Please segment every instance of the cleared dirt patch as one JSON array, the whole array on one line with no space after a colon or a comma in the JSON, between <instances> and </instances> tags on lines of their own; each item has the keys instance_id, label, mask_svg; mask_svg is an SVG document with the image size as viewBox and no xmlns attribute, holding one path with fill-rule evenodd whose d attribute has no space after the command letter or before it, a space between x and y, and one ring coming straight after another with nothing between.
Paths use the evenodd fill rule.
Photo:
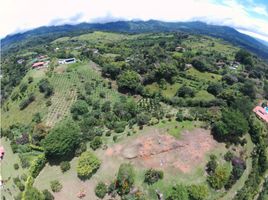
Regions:
<instances>
[{"instance_id":1,"label":"cleared dirt patch","mask_svg":"<svg viewBox=\"0 0 268 200\"><path fill-rule=\"evenodd\" d=\"M106 150L106 155L111 156L119 156L125 159L130 160L135 164L142 167L151 168L155 168L164 169L168 168L179 169L182 173L187 173L191 172L194 168L205 160L206 153L217 147L218 143L214 140L212 136L208 130L198 128L191 131L186 131L182 132L181 138L179 140L167 134L159 132L159 129L154 129L150 130L147 134L131 140L127 143L123 144L118 144Z\"/></svg>"}]
</instances>

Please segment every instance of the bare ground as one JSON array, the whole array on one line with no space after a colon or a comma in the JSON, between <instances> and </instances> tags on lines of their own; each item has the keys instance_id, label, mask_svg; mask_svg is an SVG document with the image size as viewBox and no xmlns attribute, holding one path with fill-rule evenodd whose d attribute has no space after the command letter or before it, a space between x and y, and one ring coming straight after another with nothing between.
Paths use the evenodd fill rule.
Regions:
<instances>
[{"instance_id":1,"label":"bare ground","mask_svg":"<svg viewBox=\"0 0 268 200\"><path fill-rule=\"evenodd\" d=\"M133 140L126 144L118 144L106 150L106 155L111 156L119 156L125 159L130 160L138 166L149 168L156 168L163 169L172 168L179 169L182 173L187 173L191 172L193 168L204 160L206 153L208 152L217 146L217 142L213 138L208 130L198 128L190 132L188 131L184 131L181 138L179 140L167 134L161 134L158 129L150 130L150 133L137 138Z\"/></svg>"}]
</instances>

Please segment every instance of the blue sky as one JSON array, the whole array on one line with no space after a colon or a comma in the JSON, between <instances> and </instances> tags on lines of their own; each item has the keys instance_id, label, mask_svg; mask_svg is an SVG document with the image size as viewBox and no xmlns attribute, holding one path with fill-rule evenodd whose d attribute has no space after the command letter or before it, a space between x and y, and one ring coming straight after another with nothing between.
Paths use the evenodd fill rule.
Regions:
<instances>
[{"instance_id":1,"label":"blue sky","mask_svg":"<svg viewBox=\"0 0 268 200\"><path fill-rule=\"evenodd\" d=\"M41 26L48 25L74 24L82 22L107 22L121 20L146 20L153 19L167 21L194 21L198 20L211 24L231 26L239 31L264 40L268 41L268 0L48 0L44 1L38 0L0 0L0 22L1 26L0 33L0 38L4 37L8 34L25 31L31 29Z\"/></svg>"}]
</instances>

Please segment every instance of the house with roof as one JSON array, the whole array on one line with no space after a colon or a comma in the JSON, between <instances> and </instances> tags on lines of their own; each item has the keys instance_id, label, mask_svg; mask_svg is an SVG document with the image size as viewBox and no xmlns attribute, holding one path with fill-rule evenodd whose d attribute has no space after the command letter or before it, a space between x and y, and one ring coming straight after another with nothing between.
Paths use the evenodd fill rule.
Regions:
<instances>
[{"instance_id":1,"label":"house with roof","mask_svg":"<svg viewBox=\"0 0 268 200\"><path fill-rule=\"evenodd\" d=\"M253 111L259 119L267 123L268 123L268 107L256 106L253 110Z\"/></svg>"},{"instance_id":2,"label":"house with roof","mask_svg":"<svg viewBox=\"0 0 268 200\"><path fill-rule=\"evenodd\" d=\"M68 58L66 59L59 59L58 62L60 64L69 64L77 62L76 61L76 59L74 58Z\"/></svg>"}]
</instances>

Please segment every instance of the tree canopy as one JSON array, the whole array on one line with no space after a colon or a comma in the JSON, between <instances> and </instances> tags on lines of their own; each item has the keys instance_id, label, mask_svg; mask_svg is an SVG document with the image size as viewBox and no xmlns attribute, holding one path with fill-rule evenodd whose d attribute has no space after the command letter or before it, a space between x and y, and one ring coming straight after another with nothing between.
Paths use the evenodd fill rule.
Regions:
<instances>
[{"instance_id":1,"label":"tree canopy","mask_svg":"<svg viewBox=\"0 0 268 200\"><path fill-rule=\"evenodd\" d=\"M53 128L47 136L42 142L42 146L44 147L46 156L50 159L59 159L66 158L73 155L77 146L78 146L79 143L80 133L79 127L72 121L68 120L62 122L58 125Z\"/></svg>"}]
</instances>

